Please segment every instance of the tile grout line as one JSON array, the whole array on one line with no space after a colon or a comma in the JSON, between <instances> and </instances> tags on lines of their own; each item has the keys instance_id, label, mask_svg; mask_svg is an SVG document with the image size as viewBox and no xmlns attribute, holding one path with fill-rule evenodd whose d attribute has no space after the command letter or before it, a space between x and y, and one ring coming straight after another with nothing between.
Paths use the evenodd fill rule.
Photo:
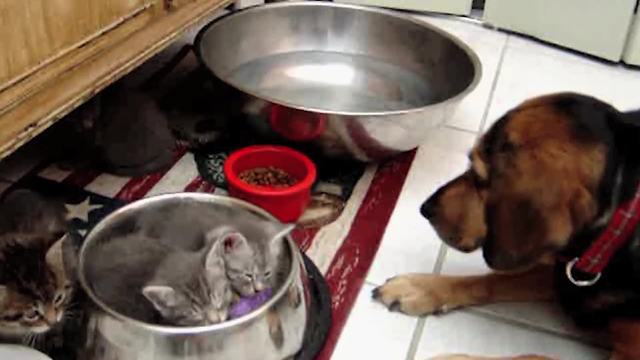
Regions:
<instances>
[{"instance_id":1,"label":"tile grout line","mask_svg":"<svg viewBox=\"0 0 640 360\"><path fill-rule=\"evenodd\" d=\"M414 360L417 352L418 348L424 329L426 321L426 317L419 317L416 323L416 326L412 335L412 338L407 353L406 360Z\"/></svg>"},{"instance_id":2,"label":"tile grout line","mask_svg":"<svg viewBox=\"0 0 640 360\"><path fill-rule=\"evenodd\" d=\"M478 135L478 131L471 130L461 127L454 125L446 124L446 122L443 126L443 127L466 133L475 135L476 136Z\"/></svg>"},{"instance_id":3,"label":"tile grout line","mask_svg":"<svg viewBox=\"0 0 640 360\"><path fill-rule=\"evenodd\" d=\"M508 34L507 36L501 52L496 71L496 74L492 82L491 89L483 115L477 132L470 131L446 124L445 126L454 129L473 133L478 138L480 137L484 128L493 100L496 87L498 82L509 41L510 36ZM427 317L420 317L417 322L412 337L409 348L407 353L406 360L414 360L420 343L426 322ZM442 270L448 249L445 244L441 244L437 258L433 270L433 274L440 274Z\"/></svg>"},{"instance_id":4,"label":"tile grout line","mask_svg":"<svg viewBox=\"0 0 640 360\"><path fill-rule=\"evenodd\" d=\"M516 327L557 337L572 341L607 350L610 350L610 348L584 337L556 331L523 321L507 317L504 317L499 314L492 313L488 311L484 311L480 309L471 307L457 310L458 311L464 312L493 321L511 325Z\"/></svg>"},{"instance_id":5,"label":"tile grout line","mask_svg":"<svg viewBox=\"0 0 640 360\"><path fill-rule=\"evenodd\" d=\"M407 354L406 360L411 360L415 359L419 344L421 340L424 329L428 316L418 318L411 340L409 348ZM438 254L433 270L433 274L440 274L445 261L448 250L447 246L443 242L440 246Z\"/></svg>"},{"instance_id":6,"label":"tile grout line","mask_svg":"<svg viewBox=\"0 0 640 360\"><path fill-rule=\"evenodd\" d=\"M494 98L495 92L499 79L502 69L502 67L511 36L512 35L507 35L505 42L501 51L500 57L498 63L495 76L493 80L486 107L485 107L478 132L478 139L483 132Z\"/></svg>"},{"instance_id":7,"label":"tile grout line","mask_svg":"<svg viewBox=\"0 0 640 360\"><path fill-rule=\"evenodd\" d=\"M500 57L496 71L496 74L491 85L491 90L481 119L479 128L477 132L459 128L451 125L444 125L447 127L457 130L465 131L476 135L476 138L480 138L488 117L491 106L502 68L502 67L509 42L509 36L508 34L500 53ZM420 317L416 324L407 353L406 360L414 360L424 331L424 327L428 317ZM447 246L441 243L436 262L433 267L433 274L440 274L442 271L447 254Z\"/></svg>"},{"instance_id":8,"label":"tile grout line","mask_svg":"<svg viewBox=\"0 0 640 360\"><path fill-rule=\"evenodd\" d=\"M446 256L448 252L448 246L443 243L441 243L437 258L433 269L433 274L441 274L442 269L444 265L444 261L446 260Z\"/></svg>"}]
</instances>

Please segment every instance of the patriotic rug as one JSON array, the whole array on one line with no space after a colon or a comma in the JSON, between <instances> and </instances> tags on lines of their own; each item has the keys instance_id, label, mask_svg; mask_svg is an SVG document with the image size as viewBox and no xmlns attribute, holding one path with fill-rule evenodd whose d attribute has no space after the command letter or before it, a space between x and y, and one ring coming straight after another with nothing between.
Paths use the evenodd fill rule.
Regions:
<instances>
[{"instance_id":1,"label":"patriotic rug","mask_svg":"<svg viewBox=\"0 0 640 360\"><path fill-rule=\"evenodd\" d=\"M331 292L332 324L324 348L316 359L329 360L373 260L415 154L410 151L380 165L367 165L352 163L335 167L319 165L319 180L314 189L314 202L303 216L302 222L292 235L300 247L315 264L324 276ZM122 177L87 169L74 171L55 163L45 162L36 167L11 187L27 188L63 200L71 216L74 228L82 237L102 218L112 211L129 202L155 195L178 192L202 192L225 195L224 179L219 177L219 170L224 160L224 153L209 154L193 153L182 147L176 149L173 165L165 171L134 178ZM333 216L319 216L313 212L329 213Z\"/></svg>"},{"instance_id":2,"label":"patriotic rug","mask_svg":"<svg viewBox=\"0 0 640 360\"><path fill-rule=\"evenodd\" d=\"M99 220L119 207L136 200L155 195L179 192L202 192L227 196L222 166L229 152L239 147L256 143L256 139L242 129L232 129L234 123L241 124L245 122L225 120L223 93L214 92L188 46L184 46L174 55L158 56L128 76L134 83L139 76L144 87L164 96L160 103L169 106L164 110L170 112L170 127L179 140L172 165L163 171L135 178L117 176L85 168L76 170L50 161L43 161L12 186L28 188L63 201L72 218L72 226L80 241ZM329 160L313 155L313 151L306 151L318 166L318 180L314 186L312 200L292 234L299 247L315 264L326 280L331 296L332 324L323 349L316 359L326 360L330 358L374 258L414 157L414 152L405 153L385 163L368 165L346 161ZM189 119L206 119L205 124L220 126L203 137L196 124L196 138L190 137ZM58 360L67 356L52 356ZM188 150L186 144L190 144L193 151Z\"/></svg>"}]
</instances>

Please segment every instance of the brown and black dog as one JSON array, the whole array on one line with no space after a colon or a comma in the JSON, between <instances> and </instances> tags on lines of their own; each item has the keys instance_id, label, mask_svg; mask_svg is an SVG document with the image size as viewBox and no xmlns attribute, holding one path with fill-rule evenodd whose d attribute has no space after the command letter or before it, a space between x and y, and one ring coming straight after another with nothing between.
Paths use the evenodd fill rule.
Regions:
<instances>
[{"instance_id":1,"label":"brown and black dog","mask_svg":"<svg viewBox=\"0 0 640 360\"><path fill-rule=\"evenodd\" d=\"M496 122L470 152L470 169L435 192L422 206L421 212L432 224L443 241L460 251L469 252L481 248L486 263L497 272L486 275L462 277L421 274L408 274L394 277L375 290L373 296L390 309L413 315L432 314L466 306L496 302L558 300L579 325L608 327L613 341L613 359L640 360L640 228L636 228L631 238L614 256L596 284L579 288L566 277L566 260L578 257L605 229L617 207L634 196L640 181L640 111L624 113L597 99L572 93L562 93L532 99L511 110ZM458 355L442 359L485 359ZM513 359L547 359L531 355Z\"/></svg>"}]
</instances>

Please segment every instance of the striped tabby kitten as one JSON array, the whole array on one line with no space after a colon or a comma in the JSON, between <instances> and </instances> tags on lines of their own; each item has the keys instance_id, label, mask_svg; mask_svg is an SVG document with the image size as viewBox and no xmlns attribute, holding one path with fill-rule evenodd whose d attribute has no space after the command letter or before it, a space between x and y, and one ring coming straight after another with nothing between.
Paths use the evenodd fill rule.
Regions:
<instances>
[{"instance_id":1,"label":"striped tabby kitten","mask_svg":"<svg viewBox=\"0 0 640 360\"><path fill-rule=\"evenodd\" d=\"M0 206L0 337L1 341L20 342L35 346L42 335L59 326L64 319L73 294L74 286L73 272L65 262L64 249L66 236L62 236L66 230L65 211L61 204L50 202L30 191L18 190L8 195Z\"/></svg>"}]
</instances>

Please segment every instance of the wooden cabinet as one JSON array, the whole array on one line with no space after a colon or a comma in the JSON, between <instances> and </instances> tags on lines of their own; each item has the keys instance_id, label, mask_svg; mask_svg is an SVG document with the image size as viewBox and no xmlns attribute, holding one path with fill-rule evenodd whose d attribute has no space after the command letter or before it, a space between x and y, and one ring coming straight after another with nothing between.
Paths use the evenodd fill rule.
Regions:
<instances>
[{"instance_id":1,"label":"wooden cabinet","mask_svg":"<svg viewBox=\"0 0 640 360\"><path fill-rule=\"evenodd\" d=\"M186 30L211 16L213 12L231 3L231 0L0 0L0 158L4 157L96 93L163 49Z\"/></svg>"},{"instance_id":2,"label":"wooden cabinet","mask_svg":"<svg viewBox=\"0 0 640 360\"><path fill-rule=\"evenodd\" d=\"M153 0L33 0L24 1L6 0L0 2L0 34L3 34L0 47L0 89L8 87L74 49L83 45L141 12L151 7Z\"/></svg>"}]
</instances>

